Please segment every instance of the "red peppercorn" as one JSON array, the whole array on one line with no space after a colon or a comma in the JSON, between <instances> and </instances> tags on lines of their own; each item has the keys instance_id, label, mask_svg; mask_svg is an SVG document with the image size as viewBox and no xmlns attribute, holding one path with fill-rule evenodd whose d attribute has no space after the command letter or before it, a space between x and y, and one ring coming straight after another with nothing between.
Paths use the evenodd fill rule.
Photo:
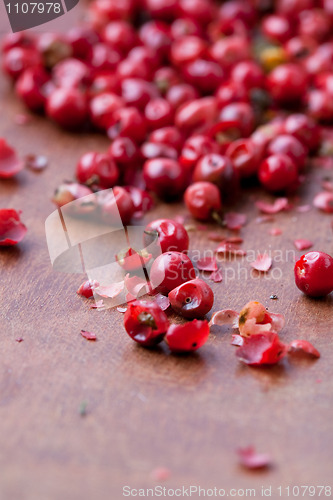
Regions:
<instances>
[{"instance_id":1,"label":"red peppercorn","mask_svg":"<svg viewBox=\"0 0 333 500\"><path fill-rule=\"evenodd\" d=\"M298 113L300 114L292 114L287 117L284 123L283 129L285 134L291 135L295 137L304 144L304 146L308 147L311 152L317 149L320 143L320 131L318 126L316 122L310 117L304 114Z\"/></svg>"},{"instance_id":2,"label":"red peppercorn","mask_svg":"<svg viewBox=\"0 0 333 500\"><path fill-rule=\"evenodd\" d=\"M119 174L118 168L114 161L109 155L95 152L88 152L82 156L77 165L76 172L76 176L79 182L100 187L101 188L109 188L114 186L118 180Z\"/></svg>"},{"instance_id":3,"label":"red peppercorn","mask_svg":"<svg viewBox=\"0 0 333 500\"><path fill-rule=\"evenodd\" d=\"M323 9L309 9L301 12L299 16L299 22L298 31L300 36L307 37L322 42L327 39L330 34L331 28L331 21Z\"/></svg>"},{"instance_id":4,"label":"red peppercorn","mask_svg":"<svg viewBox=\"0 0 333 500\"><path fill-rule=\"evenodd\" d=\"M151 142L146 142L141 145L140 151L143 158L147 160L157 158L168 158L176 160L178 156L177 150L167 145Z\"/></svg>"},{"instance_id":5,"label":"red peppercorn","mask_svg":"<svg viewBox=\"0 0 333 500\"><path fill-rule=\"evenodd\" d=\"M145 118L149 129L153 130L162 127L168 126L173 124L173 110L169 102L165 99L161 98L157 98L150 101L145 108Z\"/></svg>"},{"instance_id":6,"label":"red peppercorn","mask_svg":"<svg viewBox=\"0 0 333 500\"><path fill-rule=\"evenodd\" d=\"M152 191L157 194L157 196L163 199L173 199L178 197L184 192L186 180L185 174L179 163L175 160L167 158L155 158L145 162L143 169L143 173L144 179L147 185L147 189Z\"/></svg>"},{"instance_id":7,"label":"red peppercorn","mask_svg":"<svg viewBox=\"0 0 333 500\"><path fill-rule=\"evenodd\" d=\"M174 39L180 38L184 36L188 36L192 35L197 36L202 36L202 28L199 23L192 19L188 18L176 18L171 25L171 34Z\"/></svg>"},{"instance_id":8,"label":"red peppercorn","mask_svg":"<svg viewBox=\"0 0 333 500\"><path fill-rule=\"evenodd\" d=\"M63 60L72 56L72 50L71 46L65 36L61 35L57 33L46 32L42 32L37 39L37 47L42 57L43 64L47 69L51 69L58 63Z\"/></svg>"},{"instance_id":9,"label":"red peppercorn","mask_svg":"<svg viewBox=\"0 0 333 500\"><path fill-rule=\"evenodd\" d=\"M153 221L146 226L144 240L145 246L148 246L154 236L158 236L158 240L161 248L162 253L171 251L182 252L186 252L189 247L189 237L187 232L183 225L171 219L158 219Z\"/></svg>"},{"instance_id":10,"label":"red peppercorn","mask_svg":"<svg viewBox=\"0 0 333 500\"><path fill-rule=\"evenodd\" d=\"M222 206L220 192L216 186L210 182L195 182L186 189L184 197L185 203L192 216L199 220L207 221L212 219L216 213L221 210Z\"/></svg>"},{"instance_id":11,"label":"red peppercorn","mask_svg":"<svg viewBox=\"0 0 333 500\"><path fill-rule=\"evenodd\" d=\"M127 167L136 167L139 160L139 152L137 146L133 140L128 137L117 137L112 143L109 149L109 154L119 166L120 165Z\"/></svg>"},{"instance_id":12,"label":"red peppercorn","mask_svg":"<svg viewBox=\"0 0 333 500\"><path fill-rule=\"evenodd\" d=\"M2 63L4 72L9 75L12 79L16 80L25 70L32 67L41 66L42 62L41 57L38 51L34 48L16 47L6 51L3 57L3 63Z\"/></svg>"},{"instance_id":13,"label":"red peppercorn","mask_svg":"<svg viewBox=\"0 0 333 500\"><path fill-rule=\"evenodd\" d=\"M233 68L231 72L231 81L237 86L249 90L255 88L263 88L265 79L264 77L264 73L262 69L258 64L253 61L243 61L236 64Z\"/></svg>"},{"instance_id":14,"label":"red peppercorn","mask_svg":"<svg viewBox=\"0 0 333 500\"><path fill-rule=\"evenodd\" d=\"M30 32L24 31L20 31L15 33L8 33L3 36L1 43L1 49L3 53L7 52L13 48L17 47L26 48L33 48L36 43L35 36Z\"/></svg>"},{"instance_id":15,"label":"red peppercorn","mask_svg":"<svg viewBox=\"0 0 333 500\"><path fill-rule=\"evenodd\" d=\"M260 182L267 190L276 192L285 190L294 186L297 181L298 175L297 167L290 157L284 154L274 154L265 159L260 165L258 174Z\"/></svg>"},{"instance_id":16,"label":"red peppercorn","mask_svg":"<svg viewBox=\"0 0 333 500\"><path fill-rule=\"evenodd\" d=\"M168 295L172 308L179 314L188 319L201 318L210 311L213 306L214 300L214 295L212 290L206 282L200 279L194 279L183 284L171 291Z\"/></svg>"},{"instance_id":17,"label":"red peppercorn","mask_svg":"<svg viewBox=\"0 0 333 500\"><path fill-rule=\"evenodd\" d=\"M205 320L199 321L201 320L194 319L193 321L182 324L174 324L170 326L165 337L165 340L172 352L187 352L194 351L202 347L208 339L210 332L208 322Z\"/></svg>"},{"instance_id":18,"label":"red peppercorn","mask_svg":"<svg viewBox=\"0 0 333 500\"><path fill-rule=\"evenodd\" d=\"M128 334L133 340L146 347L154 346L163 340L169 326L169 322L167 316L158 305L153 302L137 300L129 304L124 316L124 326Z\"/></svg>"},{"instance_id":19,"label":"red peppercorn","mask_svg":"<svg viewBox=\"0 0 333 500\"><path fill-rule=\"evenodd\" d=\"M180 131L175 127L169 126L167 127L159 128L150 133L149 137L149 141L154 143L167 145L173 148L178 152L181 150L183 143L184 138Z\"/></svg>"},{"instance_id":20,"label":"red peppercorn","mask_svg":"<svg viewBox=\"0 0 333 500\"><path fill-rule=\"evenodd\" d=\"M171 87L180 83L181 79L177 70L169 66L158 68L154 75L154 83L161 93L163 95L167 94L166 93Z\"/></svg>"},{"instance_id":21,"label":"red peppercorn","mask_svg":"<svg viewBox=\"0 0 333 500\"><path fill-rule=\"evenodd\" d=\"M307 85L307 77L305 72L300 65L291 63L287 64L282 64L276 67L267 77L267 84L268 90L274 99L279 102L286 103L296 101L300 101L304 96Z\"/></svg>"},{"instance_id":22,"label":"red peppercorn","mask_svg":"<svg viewBox=\"0 0 333 500\"><path fill-rule=\"evenodd\" d=\"M135 207L130 194L127 190L120 186L115 186L109 194L109 192L103 193L103 191L99 193L98 199L100 206L103 219L108 223L117 225L119 221L119 215L124 225L130 224L133 215L135 211Z\"/></svg>"},{"instance_id":23,"label":"red peppercorn","mask_svg":"<svg viewBox=\"0 0 333 500\"><path fill-rule=\"evenodd\" d=\"M205 98L198 99L185 103L178 108L176 113L175 120L175 124L180 130L185 129L189 130L194 129L200 126L205 124L209 124L214 122L217 114L217 103L215 98L211 97L203 97Z\"/></svg>"},{"instance_id":24,"label":"red peppercorn","mask_svg":"<svg viewBox=\"0 0 333 500\"><path fill-rule=\"evenodd\" d=\"M46 104L46 114L59 125L65 128L77 128L84 125L86 121L88 113L86 97L80 90L72 88L55 88L48 97Z\"/></svg>"},{"instance_id":25,"label":"red peppercorn","mask_svg":"<svg viewBox=\"0 0 333 500\"><path fill-rule=\"evenodd\" d=\"M46 100L46 90L45 86L50 79L49 75L40 67L33 68L29 68L21 74L16 83L15 90L17 94L28 108L33 111L39 111L43 110Z\"/></svg>"},{"instance_id":26,"label":"red peppercorn","mask_svg":"<svg viewBox=\"0 0 333 500\"><path fill-rule=\"evenodd\" d=\"M205 155L213 153L218 153L219 148L216 142L210 138L206 136L202 135L194 135L186 140L181 151L181 155L179 160L182 166L188 171L192 171L200 158Z\"/></svg>"},{"instance_id":27,"label":"red peppercorn","mask_svg":"<svg viewBox=\"0 0 333 500\"><path fill-rule=\"evenodd\" d=\"M137 78L127 78L122 81L121 86L122 96L127 105L134 106L140 110L143 110L150 100L159 97L159 93L155 86L151 83L141 79Z\"/></svg>"},{"instance_id":28,"label":"red peppercorn","mask_svg":"<svg viewBox=\"0 0 333 500\"><path fill-rule=\"evenodd\" d=\"M88 62L93 69L94 70L99 72L102 71L106 71L111 72L116 70L121 60L121 56L120 52L114 49L103 43L98 43L91 48L89 55Z\"/></svg>"},{"instance_id":29,"label":"red peppercorn","mask_svg":"<svg viewBox=\"0 0 333 500\"><path fill-rule=\"evenodd\" d=\"M132 25L127 22L123 20L116 20L118 21L113 21L106 25L102 33L102 37L104 42L109 46L117 50L125 55L137 44L137 35Z\"/></svg>"},{"instance_id":30,"label":"red peppercorn","mask_svg":"<svg viewBox=\"0 0 333 500\"><path fill-rule=\"evenodd\" d=\"M152 259L152 255L148 253L145 249L140 251L137 251L129 246L128 248L122 249L116 256L116 261L125 271L130 272L143 268Z\"/></svg>"},{"instance_id":31,"label":"red peppercorn","mask_svg":"<svg viewBox=\"0 0 333 500\"><path fill-rule=\"evenodd\" d=\"M145 23L140 27L139 32L139 37L140 39L146 47L149 47L156 51L159 55L161 57L167 56L172 42L169 25L161 21L152 20Z\"/></svg>"},{"instance_id":32,"label":"red peppercorn","mask_svg":"<svg viewBox=\"0 0 333 500\"><path fill-rule=\"evenodd\" d=\"M92 190L88 187L84 185L77 183L64 183L59 186L56 190L54 196L52 200L59 208L71 202L83 197L88 196L92 194Z\"/></svg>"},{"instance_id":33,"label":"red peppercorn","mask_svg":"<svg viewBox=\"0 0 333 500\"><path fill-rule=\"evenodd\" d=\"M145 0L145 6L152 18L167 20L171 20L177 15L178 9L178 0Z\"/></svg>"},{"instance_id":34,"label":"red peppercorn","mask_svg":"<svg viewBox=\"0 0 333 500\"><path fill-rule=\"evenodd\" d=\"M185 83L182 83L171 86L168 90L166 94L166 98L173 108L175 109L179 108L182 104L195 100L199 98L199 94L196 88L191 85Z\"/></svg>"},{"instance_id":35,"label":"red peppercorn","mask_svg":"<svg viewBox=\"0 0 333 500\"><path fill-rule=\"evenodd\" d=\"M179 9L180 13L183 17L187 17L196 21L202 25L205 25L211 21L216 13L216 9L215 6L211 0L179 0Z\"/></svg>"},{"instance_id":36,"label":"red peppercorn","mask_svg":"<svg viewBox=\"0 0 333 500\"><path fill-rule=\"evenodd\" d=\"M101 129L106 130L113 124L113 116L115 112L124 106L124 102L121 97L113 93L109 92L105 92L93 97L90 102L90 116L92 121L95 126Z\"/></svg>"},{"instance_id":37,"label":"red peppercorn","mask_svg":"<svg viewBox=\"0 0 333 500\"><path fill-rule=\"evenodd\" d=\"M113 140L118 137L128 137L134 141L134 142L139 143L143 141L146 135L147 127L146 121L144 117L139 110L132 106L130 107L123 107L115 111L112 115L112 119L108 127L107 133L109 138Z\"/></svg>"},{"instance_id":38,"label":"red peppercorn","mask_svg":"<svg viewBox=\"0 0 333 500\"><path fill-rule=\"evenodd\" d=\"M232 202L237 196L239 188L239 174L228 157L217 154L211 153L200 158L193 173L193 179L195 182L204 181L210 182L218 186L221 192L223 201Z\"/></svg>"},{"instance_id":39,"label":"red peppercorn","mask_svg":"<svg viewBox=\"0 0 333 500\"><path fill-rule=\"evenodd\" d=\"M89 298L93 297L94 293L94 290L99 287L99 283L95 280L87 280L81 284L78 290L77 289L77 294L84 296L85 298Z\"/></svg>"},{"instance_id":40,"label":"red peppercorn","mask_svg":"<svg viewBox=\"0 0 333 500\"><path fill-rule=\"evenodd\" d=\"M315 297L325 296L333 291L333 258L328 254L321 252L312 251L305 254L296 262L295 269L295 283L300 290L308 296Z\"/></svg>"},{"instance_id":41,"label":"red peppercorn","mask_svg":"<svg viewBox=\"0 0 333 500\"><path fill-rule=\"evenodd\" d=\"M229 104L237 102L246 102L249 98L247 89L243 85L239 85L232 81L224 83L217 89L215 96L216 96L218 108L220 109Z\"/></svg>"},{"instance_id":42,"label":"red peppercorn","mask_svg":"<svg viewBox=\"0 0 333 500\"><path fill-rule=\"evenodd\" d=\"M251 138L246 139L239 139L232 142L228 147L225 154L229 157L235 169L238 173L238 175L242 178L250 177L256 174L263 156L263 148L255 143Z\"/></svg>"},{"instance_id":43,"label":"red peppercorn","mask_svg":"<svg viewBox=\"0 0 333 500\"><path fill-rule=\"evenodd\" d=\"M293 32L292 26L287 17L272 14L268 16L263 19L261 27L262 31L266 38L274 42L283 43L287 41L291 36Z\"/></svg>"},{"instance_id":44,"label":"red peppercorn","mask_svg":"<svg viewBox=\"0 0 333 500\"><path fill-rule=\"evenodd\" d=\"M132 199L134 206L136 214L143 214L149 211L154 205L153 200L149 193L137 187L131 186L124 186L124 188L130 195Z\"/></svg>"},{"instance_id":45,"label":"red peppercorn","mask_svg":"<svg viewBox=\"0 0 333 500\"><path fill-rule=\"evenodd\" d=\"M67 39L70 44L72 49L73 57L80 59L87 59L92 49L92 47L100 41L100 37L98 33L94 30L87 26L75 26L69 30L67 35Z\"/></svg>"},{"instance_id":46,"label":"red peppercorn","mask_svg":"<svg viewBox=\"0 0 333 500\"><path fill-rule=\"evenodd\" d=\"M163 294L167 295L172 290L183 283L195 278L195 270L191 261L188 256L184 253L173 251L169 252L163 253L156 258L153 263L150 272L150 279L153 289Z\"/></svg>"},{"instance_id":47,"label":"red peppercorn","mask_svg":"<svg viewBox=\"0 0 333 500\"><path fill-rule=\"evenodd\" d=\"M255 118L253 110L250 104L245 102L238 102L229 104L222 108L219 117L219 121L222 123L233 122L234 124L233 129L236 129L239 133L239 137L248 137L254 129L255 125Z\"/></svg>"},{"instance_id":48,"label":"red peppercorn","mask_svg":"<svg viewBox=\"0 0 333 500\"><path fill-rule=\"evenodd\" d=\"M226 74L225 73L219 64L213 61L209 61L204 59L196 59L185 66L183 70L183 76L186 82L190 83L196 88L197 88L203 93L213 93L218 87L226 78Z\"/></svg>"},{"instance_id":49,"label":"red peppercorn","mask_svg":"<svg viewBox=\"0 0 333 500\"><path fill-rule=\"evenodd\" d=\"M68 59L61 61L54 66L52 73L53 80L57 87L66 87L83 88L89 86L91 82L91 70L86 63L73 58L68 58Z\"/></svg>"},{"instance_id":50,"label":"red peppercorn","mask_svg":"<svg viewBox=\"0 0 333 500\"><path fill-rule=\"evenodd\" d=\"M308 151L306 147L299 140L294 137L290 135L285 134L279 136L272 140L268 146L267 151L267 155L282 154L289 156L297 166L299 170L302 170L304 166Z\"/></svg>"},{"instance_id":51,"label":"red peppercorn","mask_svg":"<svg viewBox=\"0 0 333 500\"><path fill-rule=\"evenodd\" d=\"M238 62L251 59L251 53L250 46L246 37L239 36L233 35L225 38L221 38L213 44L210 48L210 54L213 60L217 62L221 65L223 69L228 69L235 65Z\"/></svg>"},{"instance_id":52,"label":"red peppercorn","mask_svg":"<svg viewBox=\"0 0 333 500\"><path fill-rule=\"evenodd\" d=\"M311 90L308 94L307 99L308 111L309 115L317 120L325 122L331 122L333 119L333 100L331 95L327 92L323 90Z\"/></svg>"}]
</instances>

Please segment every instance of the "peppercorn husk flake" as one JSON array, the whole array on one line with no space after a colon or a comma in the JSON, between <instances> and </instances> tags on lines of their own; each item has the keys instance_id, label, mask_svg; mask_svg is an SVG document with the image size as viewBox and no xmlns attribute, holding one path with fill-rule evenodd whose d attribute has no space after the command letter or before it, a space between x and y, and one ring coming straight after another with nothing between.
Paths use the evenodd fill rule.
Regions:
<instances>
[{"instance_id":1,"label":"peppercorn husk flake","mask_svg":"<svg viewBox=\"0 0 333 500\"><path fill-rule=\"evenodd\" d=\"M0 138L0 178L10 178L14 176L21 171L24 167L24 162L18 158L16 151L2 138Z\"/></svg>"},{"instance_id":2,"label":"peppercorn husk flake","mask_svg":"<svg viewBox=\"0 0 333 500\"><path fill-rule=\"evenodd\" d=\"M124 281L114 283L110 285L104 286L101 285L94 289L95 293L104 298L114 298L120 294L123 291L124 287Z\"/></svg>"},{"instance_id":3,"label":"peppercorn husk flake","mask_svg":"<svg viewBox=\"0 0 333 500\"><path fill-rule=\"evenodd\" d=\"M245 214L233 212L229 212L225 214L224 221L226 225L226 227L230 230L239 230L245 225L247 221L247 217Z\"/></svg>"},{"instance_id":4,"label":"peppercorn husk flake","mask_svg":"<svg viewBox=\"0 0 333 500\"><path fill-rule=\"evenodd\" d=\"M210 271L212 272L217 271L218 268L215 257L206 257L199 259L196 263L197 268L202 271Z\"/></svg>"},{"instance_id":5,"label":"peppercorn husk flake","mask_svg":"<svg viewBox=\"0 0 333 500\"><path fill-rule=\"evenodd\" d=\"M222 270L220 268L214 271L213 271L209 277L210 280L216 283L222 282L223 281L223 277Z\"/></svg>"},{"instance_id":6,"label":"peppercorn husk flake","mask_svg":"<svg viewBox=\"0 0 333 500\"><path fill-rule=\"evenodd\" d=\"M316 195L313 201L313 205L320 210L326 213L333 213L333 192L323 191Z\"/></svg>"},{"instance_id":7,"label":"peppercorn husk flake","mask_svg":"<svg viewBox=\"0 0 333 500\"><path fill-rule=\"evenodd\" d=\"M30 154L25 156L25 164L27 168L34 171L39 172L45 169L48 165L48 160L46 156L42 155L41 155Z\"/></svg>"},{"instance_id":8,"label":"peppercorn husk flake","mask_svg":"<svg viewBox=\"0 0 333 500\"><path fill-rule=\"evenodd\" d=\"M296 339L298 340L294 340L289 344L288 349L288 354L295 355L307 355L314 358L320 358L320 354L319 352L309 341Z\"/></svg>"},{"instance_id":9,"label":"peppercorn husk flake","mask_svg":"<svg viewBox=\"0 0 333 500\"><path fill-rule=\"evenodd\" d=\"M250 446L250 447L237 450L240 465L248 469L261 469L266 468L270 466L272 461L270 455L266 453L257 453L254 447Z\"/></svg>"},{"instance_id":10,"label":"peppercorn husk flake","mask_svg":"<svg viewBox=\"0 0 333 500\"><path fill-rule=\"evenodd\" d=\"M15 245L21 241L24 237L27 231L26 226L21 222L20 217L21 212L13 209L0 209L0 246L11 246Z\"/></svg>"},{"instance_id":11,"label":"peppercorn husk flake","mask_svg":"<svg viewBox=\"0 0 333 500\"><path fill-rule=\"evenodd\" d=\"M311 248L313 246L313 242L309 240L305 239L296 239L295 241L294 239L294 244L297 249L301 251L304 250Z\"/></svg>"},{"instance_id":12,"label":"peppercorn husk flake","mask_svg":"<svg viewBox=\"0 0 333 500\"><path fill-rule=\"evenodd\" d=\"M264 253L258 255L256 260L250 264L255 270L262 272L267 272L272 267L272 263L273 263L272 259L268 254Z\"/></svg>"},{"instance_id":13,"label":"peppercorn husk flake","mask_svg":"<svg viewBox=\"0 0 333 500\"><path fill-rule=\"evenodd\" d=\"M282 234L282 230L280 228L276 227L275 228L271 228L269 231L269 234L272 236L278 236Z\"/></svg>"},{"instance_id":14,"label":"peppercorn husk flake","mask_svg":"<svg viewBox=\"0 0 333 500\"><path fill-rule=\"evenodd\" d=\"M241 335L237 334L233 334L232 336L232 340L231 345L239 347L243 345L244 341L244 339Z\"/></svg>"},{"instance_id":15,"label":"peppercorn husk flake","mask_svg":"<svg viewBox=\"0 0 333 500\"><path fill-rule=\"evenodd\" d=\"M228 309L224 310L221 310L214 313L209 323L209 326L216 325L220 326L227 325L231 325L233 329L234 328L237 329L239 325L238 320L239 322L239 313L236 311Z\"/></svg>"},{"instance_id":16,"label":"peppercorn husk flake","mask_svg":"<svg viewBox=\"0 0 333 500\"><path fill-rule=\"evenodd\" d=\"M97 340L96 334L95 333L84 330L80 330L82 331L80 332L82 336L83 337L88 340L93 341Z\"/></svg>"},{"instance_id":17,"label":"peppercorn husk flake","mask_svg":"<svg viewBox=\"0 0 333 500\"><path fill-rule=\"evenodd\" d=\"M277 333L273 331L268 331L262 333L246 337L242 346L237 349L236 354L239 360L246 364L251 366L272 365L277 363L287 354L288 346L281 342Z\"/></svg>"},{"instance_id":18,"label":"peppercorn husk flake","mask_svg":"<svg viewBox=\"0 0 333 500\"><path fill-rule=\"evenodd\" d=\"M154 297L154 301L164 312L170 306L170 302L168 297L159 293Z\"/></svg>"},{"instance_id":19,"label":"peppercorn husk flake","mask_svg":"<svg viewBox=\"0 0 333 500\"><path fill-rule=\"evenodd\" d=\"M287 198L278 198L274 201L273 205L267 202L259 200L255 202L256 207L262 212L266 214L272 215L282 211L287 210L290 208L289 202Z\"/></svg>"}]
</instances>

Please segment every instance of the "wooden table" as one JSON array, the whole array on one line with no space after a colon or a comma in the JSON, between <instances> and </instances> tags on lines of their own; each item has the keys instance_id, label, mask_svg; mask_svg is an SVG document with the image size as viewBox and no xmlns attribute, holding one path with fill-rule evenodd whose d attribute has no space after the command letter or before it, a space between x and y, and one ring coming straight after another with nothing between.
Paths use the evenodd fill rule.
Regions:
<instances>
[{"instance_id":1,"label":"wooden table","mask_svg":"<svg viewBox=\"0 0 333 500\"><path fill-rule=\"evenodd\" d=\"M286 250L293 251L293 240L299 236L315 241L315 248L333 254L330 217L313 210L303 214L294 211L277 215L274 224L257 224L253 197L263 193L247 190L235 210L248 212L249 222L241 232L246 250L282 252L284 257L267 276L250 276L250 263L235 260L221 264L226 277L229 269L246 269L247 277L212 285L215 293L214 311L223 308L239 309L249 300L261 300L271 311L285 314L287 323L280 337L286 341L301 337L310 340L322 353L320 361L285 360L275 367L256 369L243 366L235 358L235 348L230 345L230 331L214 327L209 341L197 354L181 357L168 354L166 348L146 350L134 344L125 333L122 325L123 315L116 310L97 311L75 293L84 276L60 274L52 270L45 241L44 222L54 208L50 200L56 186L71 176L79 156L90 149L105 150L109 142L103 136L65 133L42 117L36 117L24 126L15 124L15 116L23 111L6 80L1 76L0 97L1 109L0 134L16 147L20 154L39 153L49 157L49 167L39 175L27 170L14 179L0 182L0 206L23 209L22 217L28 228L27 237L18 247L0 250L1 294L0 416L1 426L0 469L0 498L6 500L121 499L124 484L136 488L157 485L150 474L158 466L170 468L171 476L163 485L172 488L184 485L224 488L255 488L259 498L262 485L273 486L272 498L278 498L277 486L332 485L333 447L332 403L333 399L333 296L320 300L309 300L293 284L293 254L286 259ZM273 467L266 472L250 473L239 467L235 449L252 445L273 455ZM316 169L311 172L301 192L301 203L311 203L323 177L333 173ZM207 240L207 232L212 228L190 232L192 249L214 248L215 243ZM184 212L181 205L159 206L146 216L147 221L167 214L171 217ZM81 329L96 331L98 342L88 342L79 335ZM274 225L284 230L280 237L269 236L268 231ZM86 416L81 416L79 409L86 402ZM278 301L270 300L270 294L278 294ZM281 269L283 278L273 279Z\"/></svg>"}]
</instances>

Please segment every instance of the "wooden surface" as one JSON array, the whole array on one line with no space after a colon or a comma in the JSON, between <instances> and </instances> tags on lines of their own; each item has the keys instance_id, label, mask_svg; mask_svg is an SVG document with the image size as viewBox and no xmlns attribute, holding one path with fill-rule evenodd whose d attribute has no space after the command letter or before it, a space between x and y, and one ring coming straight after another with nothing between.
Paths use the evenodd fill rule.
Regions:
<instances>
[{"instance_id":1,"label":"wooden surface","mask_svg":"<svg viewBox=\"0 0 333 500\"><path fill-rule=\"evenodd\" d=\"M222 488L257 488L259 496L261 485L332 485L333 447L332 403L333 399L333 296L317 301L307 299L296 289L293 279L293 259L274 264L274 269L282 268L282 279L250 276L250 263L235 260L222 264L224 271L239 266L248 271L248 277L213 285L216 299L214 309L229 308L240 309L248 300L259 299L272 311L286 314L287 325L281 334L283 340L307 338L321 351L322 357L318 362L285 360L274 368L252 369L240 364L230 343L230 332L215 327L207 344L196 354L182 357L169 355L164 347L152 351L140 348L129 339L122 327L123 316L117 310L95 311L74 292L85 276L54 273L48 256L44 231L44 221L54 209L50 199L56 186L71 176L78 157L90 148L104 150L109 142L99 135L72 135L61 131L43 118L36 118L25 126L16 125L13 117L23 109L14 97L8 82L1 75L0 98L0 132L21 154L40 153L49 157L49 166L43 173L23 172L14 180L0 182L0 206L21 209L29 232L18 248L0 250L1 296L0 301L1 348L0 353L0 498L7 500L88 500L121 499L123 484L136 488L157 485L149 475L157 465L171 469L171 478L162 484L171 488L189 484ZM275 252L293 250L293 238L302 237L314 240L315 248L333 254L330 218L313 210L305 215L293 212L276 215L275 224L255 224L256 210L253 206L253 192L246 192L236 209L249 213L249 222L242 232L247 250ZM249 473L239 467L235 449L252 444L273 456L274 466L267 472ZM310 203L323 176L333 172L313 171L301 191L302 203ZM192 250L214 248L215 242L206 242L207 231L190 232ZM166 214L175 215L184 209L175 206L159 206L147 216L147 221ZM92 344L79 336L82 328L97 333L98 341ZM278 237L268 236L271 226L281 227L284 233ZM85 400L88 414L81 416L79 409ZM278 294L278 301L269 300L270 294ZM20 343L15 341L19 336L25 340Z\"/></svg>"}]
</instances>

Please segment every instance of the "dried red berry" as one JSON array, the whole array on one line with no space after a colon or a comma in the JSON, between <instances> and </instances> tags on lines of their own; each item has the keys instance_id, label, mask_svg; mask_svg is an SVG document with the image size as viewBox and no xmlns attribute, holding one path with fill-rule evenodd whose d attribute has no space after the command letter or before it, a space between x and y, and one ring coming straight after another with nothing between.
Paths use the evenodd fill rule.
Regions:
<instances>
[{"instance_id":1,"label":"dried red berry","mask_svg":"<svg viewBox=\"0 0 333 500\"><path fill-rule=\"evenodd\" d=\"M201 318L210 311L213 306L214 300L214 295L209 285L204 281L200 279L195 279L184 283L171 291L168 295L172 308L178 313L182 315L183 317L191 319L196 318Z\"/></svg>"},{"instance_id":2,"label":"dried red berry","mask_svg":"<svg viewBox=\"0 0 333 500\"><path fill-rule=\"evenodd\" d=\"M287 353L287 346L281 342L278 336L275 332L271 331L254 335L245 338L243 345L236 350L236 355L241 362L253 366L270 365L275 364L281 360Z\"/></svg>"},{"instance_id":3,"label":"dried red berry","mask_svg":"<svg viewBox=\"0 0 333 500\"><path fill-rule=\"evenodd\" d=\"M172 290L183 283L195 278L195 271L192 262L186 254L173 251L162 254L154 260L150 273L150 278L153 289L167 295Z\"/></svg>"},{"instance_id":4,"label":"dried red berry","mask_svg":"<svg viewBox=\"0 0 333 500\"><path fill-rule=\"evenodd\" d=\"M197 182L190 185L185 192L184 198L186 205L192 216L199 220L204 220L202 221L211 220L221 210L222 206L220 192L216 185L209 182Z\"/></svg>"},{"instance_id":5,"label":"dried red berry","mask_svg":"<svg viewBox=\"0 0 333 500\"><path fill-rule=\"evenodd\" d=\"M127 332L131 338L140 344L146 347L153 346L161 342L169 327L169 322L167 316L155 302L143 301L136 300L136 301L130 303L124 316L124 325Z\"/></svg>"},{"instance_id":6,"label":"dried red berry","mask_svg":"<svg viewBox=\"0 0 333 500\"><path fill-rule=\"evenodd\" d=\"M95 289L99 287L99 283L95 280L87 280L81 284L78 290L77 289L77 294L84 296L85 298L89 298L93 297L93 293Z\"/></svg>"},{"instance_id":7,"label":"dried red berry","mask_svg":"<svg viewBox=\"0 0 333 500\"><path fill-rule=\"evenodd\" d=\"M194 351L202 347L208 339L210 332L208 322L205 320L199 321L201 320L194 319L193 321L182 324L174 324L170 326L165 337L165 340L172 352L187 352Z\"/></svg>"},{"instance_id":8,"label":"dried red berry","mask_svg":"<svg viewBox=\"0 0 333 500\"><path fill-rule=\"evenodd\" d=\"M24 237L27 231L26 226L21 222L20 217L20 213L13 209L0 209L0 246L10 246L15 245L21 241Z\"/></svg>"},{"instance_id":9,"label":"dried red berry","mask_svg":"<svg viewBox=\"0 0 333 500\"><path fill-rule=\"evenodd\" d=\"M158 236L160 246L163 253L170 251L185 252L188 250L189 244L189 238L186 230L182 224L170 219L157 219L148 224L145 229L145 235L144 239L145 245L150 244L154 236Z\"/></svg>"},{"instance_id":10,"label":"dried red berry","mask_svg":"<svg viewBox=\"0 0 333 500\"><path fill-rule=\"evenodd\" d=\"M314 252L309 252L302 256L296 263L294 271L295 275L295 282L298 288L304 293L312 297L318 297L327 295L333 291L333 258L327 254L322 252L312 251Z\"/></svg>"}]
</instances>

